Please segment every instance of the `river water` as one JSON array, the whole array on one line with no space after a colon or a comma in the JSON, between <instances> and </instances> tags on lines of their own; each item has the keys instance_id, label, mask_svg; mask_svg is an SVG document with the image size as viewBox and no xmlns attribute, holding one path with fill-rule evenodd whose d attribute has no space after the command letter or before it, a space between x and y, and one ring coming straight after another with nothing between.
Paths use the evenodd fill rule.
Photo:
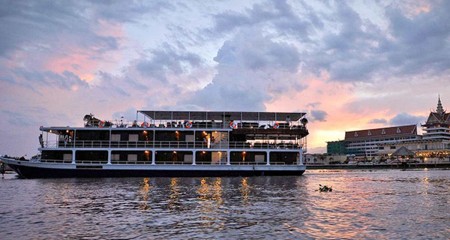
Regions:
<instances>
[{"instance_id":1,"label":"river water","mask_svg":"<svg viewBox=\"0 0 450 240\"><path fill-rule=\"evenodd\" d=\"M387 170L365 171L359 170L345 171L308 170L303 176L295 177L171 178L42 179L17 179L14 174L7 174L4 179L0 179L0 239L211 239L424 239L450 239L450 170L409 170ZM333 187L333 192L319 192L319 184Z\"/></svg>"}]
</instances>

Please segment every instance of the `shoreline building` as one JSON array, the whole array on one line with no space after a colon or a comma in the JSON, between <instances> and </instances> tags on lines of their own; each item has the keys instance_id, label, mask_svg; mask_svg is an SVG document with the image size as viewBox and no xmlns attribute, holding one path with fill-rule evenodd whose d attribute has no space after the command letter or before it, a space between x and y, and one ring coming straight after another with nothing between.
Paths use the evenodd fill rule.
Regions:
<instances>
[{"instance_id":1,"label":"shoreline building","mask_svg":"<svg viewBox=\"0 0 450 240\"><path fill-rule=\"evenodd\" d=\"M346 155L353 156L357 158L371 158L377 156L380 149L380 145L389 145L395 152L395 145L400 142L416 140L419 139L416 125L406 125L402 126L398 126L381 128L350 131L345 131L345 140L337 141L327 142L327 153L333 155Z\"/></svg>"},{"instance_id":2,"label":"shoreline building","mask_svg":"<svg viewBox=\"0 0 450 240\"><path fill-rule=\"evenodd\" d=\"M446 159L444 158L450 157L450 114L445 111L442 105L440 97L439 96L436 111L431 111L425 124L421 125L424 132L420 139L413 141L403 141L393 145L384 144L380 146L380 152L377 154L384 156L391 156L395 150L393 151L390 149L394 146L398 148L404 147L409 150L414 152L416 157L420 158L426 161L431 158Z\"/></svg>"},{"instance_id":3,"label":"shoreline building","mask_svg":"<svg viewBox=\"0 0 450 240\"><path fill-rule=\"evenodd\" d=\"M439 96L436 112L430 112L429 116L426 123L422 125L423 129L425 132L423 135L423 139L431 139L446 140L450 140L450 113L446 113L446 112L443 108L441 101Z\"/></svg>"},{"instance_id":4,"label":"shoreline building","mask_svg":"<svg viewBox=\"0 0 450 240\"><path fill-rule=\"evenodd\" d=\"M366 160L364 161L393 159L399 157L405 159L414 158L418 158L424 161L437 161L450 160L450 113L445 111L439 96L436 111L431 111L425 123L421 125L424 134L419 135L417 131L417 125L409 125L370 129L351 131L345 131L345 140L327 142L327 154L335 156L341 155L345 155L356 160ZM407 156L401 153L408 152Z\"/></svg>"},{"instance_id":5,"label":"shoreline building","mask_svg":"<svg viewBox=\"0 0 450 240\"><path fill-rule=\"evenodd\" d=\"M410 141L419 139L419 136L417 132L417 125L405 125L403 126L398 126L372 129L352 131L346 132L345 139L347 143L346 147L348 154L351 154L357 157L364 157L371 158L377 156L380 149L380 145L390 145L390 149L396 150L396 144L401 142Z\"/></svg>"}]
</instances>

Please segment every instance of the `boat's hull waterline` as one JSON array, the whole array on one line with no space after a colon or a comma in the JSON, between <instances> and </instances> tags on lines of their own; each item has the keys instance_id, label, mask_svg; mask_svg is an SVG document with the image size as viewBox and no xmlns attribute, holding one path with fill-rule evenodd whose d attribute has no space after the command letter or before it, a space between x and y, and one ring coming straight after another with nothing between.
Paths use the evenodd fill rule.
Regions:
<instances>
[{"instance_id":1,"label":"boat's hull waterline","mask_svg":"<svg viewBox=\"0 0 450 240\"><path fill-rule=\"evenodd\" d=\"M305 170L305 165L277 166L256 165L240 166L235 166L219 165L215 166L199 165L162 165L157 166L121 165L117 165L113 166L109 165L67 165L35 163L27 161L4 158L1 158L3 162L9 165L12 169L18 173L20 178L88 178L111 177L223 177L227 176L231 177L236 176L277 176L302 175Z\"/></svg>"}]
</instances>

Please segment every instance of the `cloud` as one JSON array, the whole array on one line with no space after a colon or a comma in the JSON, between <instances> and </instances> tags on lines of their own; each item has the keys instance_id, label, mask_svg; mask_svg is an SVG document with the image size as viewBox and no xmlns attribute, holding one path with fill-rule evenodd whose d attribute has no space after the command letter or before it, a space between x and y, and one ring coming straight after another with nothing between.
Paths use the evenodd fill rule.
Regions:
<instances>
[{"instance_id":1,"label":"cloud","mask_svg":"<svg viewBox=\"0 0 450 240\"><path fill-rule=\"evenodd\" d=\"M320 19L308 5L301 1L305 13L301 14L293 9L292 5L288 4L285 0L279 1L268 1L260 4L256 4L242 12L234 11L228 11L219 13L213 15L214 23L214 28L211 30L213 34L222 34L238 30L245 28L258 26L262 28L269 28L277 32L282 35L293 35L305 41L310 41L309 37L309 33L313 31L313 26L321 28L323 24Z\"/></svg>"},{"instance_id":2,"label":"cloud","mask_svg":"<svg viewBox=\"0 0 450 240\"><path fill-rule=\"evenodd\" d=\"M386 124L389 122L385 119L379 118L375 118L377 119L372 119L367 123L372 124Z\"/></svg>"},{"instance_id":3,"label":"cloud","mask_svg":"<svg viewBox=\"0 0 450 240\"><path fill-rule=\"evenodd\" d=\"M43 71L29 70L21 68L13 69L14 77L18 84L22 84L27 87L39 86L40 87L54 87L67 90L77 89L80 87L88 87L88 84L73 73L69 71L65 71L60 74L50 71ZM24 82L30 82L26 84Z\"/></svg>"},{"instance_id":4,"label":"cloud","mask_svg":"<svg viewBox=\"0 0 450 240\"><path fill-rule=\"evenodd\" d=\"M36 91L45 88L55 88L71 90L76 90L88 86L88 82L92 80L89 76L93 76L96 67L100 61L104 61L105 54L118 50L120 40L103 29L107 25L99 23L100 19L93 19L93 15L90 10L89 2L81 1L54 2L50 1L9 1L1 8L6 10L2 15L0 27L0 34L5 37L0 38L0 68L1 74L0 81L7 84L15 84L27 88L40 87ZM94 7L90 9L95 11Z\"/></svg>"},{"instance_id":5,"label":"cloud","mask_svg":"<svg viewBox=\"0 0 450 240\"><path fill-rule=\"evenodd\" d=\"M120 76L118 77L108 73L107 72L99 71L97 74L98 78L100 82L97 87L100 91L107 92L111 95L115 95L119 97L129 97L131 96L127 88L128 85L124 82Z\"/></svg>"},{"instance_id":6,"label":"cloud","mask_svg":"<svg viewBox=\"0 0 450 240\"><path fill-rule=\"evenodd\" d=\"M384 10L387 24L382 24L368 18L362 19L363 15L352 7L348 6L348 2L338 1L330 5L332 13L329 17L336 22L324 20L327 32L323 35L320 46L311 49L305 62L306 69L319 75L320 70L326 70L330 75L330 81L356 82L393 81L397 79L407 78L412 74L428 73L445 76L450 66L450 55L446 54L450 49L450 45L447 40L450 35L450 30L448 26L450 5L447 1L439 1L428 11L412 16L406 15L398 5L391 5Z\"/></svg>"},{"instance_id":7,"label":"cloud","mask_svg":"<svg viewBox=\"0 0 450 240\"><path fill-rule=\"evenodd\" d=\"M168 81L168 75L180 75L185 74L194 68L198 68L202 66L202 61L201 57L194 53L189 52L185 51L178 51L174 48L168 44L163 44L161 48L153 50L150 58L145 58L139 59L136 64L136 68L141 75L145 77L150 77L165 83L169 82Z\"/></svg>"},{"instance_id":8,"label":"cloud","mask_svg":"<svg viewBox=\"0 0 450 240\"><path fill-rule=\"evenodd\" d=\"M311 108L315 108L321 105L321 102L314 102L306 104L306 107Z\"/></svg>"},{"instance_id":9,"label":"cloud","mask_svg":"<svg viewBox=\"0 0 450 240\"><path fill-rule=\"evenodd\" d=\"M450 46L448 39L450 36L450 30L449 26L450 18L448 14L450 10L450 3L446 1L435 2L435 4L431 10L414 16L407 16L398 8L388 8L386 12L390 24L389 29L393 39L386 41L384 48L388 60L390 64L398 69L399 74L414 74L424 72L439 73L450 68L450 56L446 53L450 51Z\"/></svg>"},{"instance_id":10,"label":"cloud","mask_svg":"<svg viewBox=\"0 0 450 240\"><path fill-rule=\"evenodd\" d=\"M218 52L214 60L218 63L217 68L217 72L212 81L204 88L196 92L188 102L208 109L225 110L230 110L261 111L265 109L264 103L277 98L292 91L300 91L305 87L297 80L296 75L300 62L300 57L296 48L289 44L284 42L276 42L269 37L263 36L258 28L251 29L244 29L233 38L225 42Z\"/></svg>"},{"instance_id":11,"label":"cloud","mask_svg":"<svg viewBox=\"0 0 450 240\"><path fill-rule=\"evenodd\" d=\"M92 4L91 8L95 10L94 13L96 18L120 23L129 22L137 22L143 15L151 14L154 18L162 14L167 11L174 11L175 7L172 3L165 1L135 1L131 2L113 1L90 1L89 4Z\"/></svg>"},{"instance_id":12,"label":"cloud","mask_svg":"<svg viewBox=\"0 0 450 240\"><path fill-rule=\"evenodd\" d=\"M3 56L14 51L37 51L58 52L63 46L70 45L78 45L93 51L105 51L117 48L117 40L109 36L101 36L95 32L98 23L92 24L92 18L94 14L86 9L95 11L102 8L93 8L87 1L69 1L63 2L41 1L10 1L1 8L5 10L2 19L2 27L0 27L0 33L3 37L0 40L0 56ZM57 40L59 44L52 44Z\"/></svg>"},{"instance_id":13,"label":"cloud","mask_svg":"<svg viewBox=\"0 0 450 240\"><path fill-rule=\"evenodd\" d=\"M206 85L213 68L206 65L203 58L196 54L185 50L179 46L174 46L167 44L163 44L160 49L150 51L148 55L142 55L138 58L133 60L118 74L112 74L107 72L101 71L97 74L99 81L95 86L95 90L100 91L103 96L112 95L124 100L135 101L137 95L143 107L155 108L168 107L189 104L188 98L192 97L192 93Z\"/></svg>"},{"instance_id":14,"label":"cloud","mask_svg":"<svg viewBox=\"0 0 450 240\"><path fill-rule=\"evenodd\" d=\"M367 20L363 20L358 12L346 4L348 2L338 1L329 6L332 13L325 17L325 30L319 44L308 51L308 58L305 64L306 68L310 71L319 74L321 70L326 70L330 76L330 80L348 82L363 82L371 80L371 76L380 66L382 62L377 56L379 53L377 46L383 39L380 27Z\"/></svg>"},{"instance_id":15,"label":"cloud","mask_svg":"<svg viewBox=\"0 0 450 240\"><path fill-rule=\"evenodd\" d=\"M2 116L5 116L8 120L9 125L21 127L26 127L35 126L39 124L40 124L37 120L31 117L30 117L29 113L23 113L15 111L3 110L0 111L0 112Z\"/></svg>"},{"instance_id":16,"label":"cloud","mask_svg":"<svg viewBox=\"0 0 450 240\"><path fill-rule=\"evenodd\" d=\"M401 113L389 120L389 124L393 126L399 125L418 124L425 121L426 119L426 117L422 116L417 116L411 115L407 113Z\"/></svg>"},{"instance_id":17,"label":"cloud","mask_svg":"<svg viewBox=\"0 0 450 240\"><path fill-rule=\"evenodd\" d=\"M320 110L311 110L310 112L310 116L312 117L311 121L315 122L313 121L325 122L328 115L328 113L324 111Z\"/></svg>"},{"instance_id":18,"label":"cloud","mask_svg":"<svg viewBox=\"0 0 450 240\"><path fill-rule=\"evenodd\" d=\"M0 33L0 59L1 73L0 80L10 84L35 85L35 81L49 84L49 87L59 87L66 88L78 79L90 84L98 70L106 72L100 68L108 64L113 65L107 61L115 61L113 54L123 50L125 44L123 30L126 24L137 24L142 17L149 14L155 17L169 9L173 9L172 4L161 1L125 3L119 2L74 1L57 2L45 1L9 1L5 3L0 11L1 16ZM83 82L77 85L85 85Z\"/></svg>"}]
</instances>

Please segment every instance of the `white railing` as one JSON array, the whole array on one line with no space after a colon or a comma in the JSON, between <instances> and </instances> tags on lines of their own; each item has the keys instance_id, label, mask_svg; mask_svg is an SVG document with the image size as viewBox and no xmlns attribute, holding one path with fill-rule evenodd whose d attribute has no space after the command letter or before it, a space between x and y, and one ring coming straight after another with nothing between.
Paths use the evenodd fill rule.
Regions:
<instances>
[{"instance_id":1,"label":"white railing","mask_svg":"<svg viewBox=\"0 0 450 240\"><path fill-rule=\"evenodd\" d=\"M138 161L116 160L112 160L110 164L143 165L150 165L153 163L150 161ZM193 165L189 162L175 161L156 161L154 165ZM230 165L234 166L239 165L267 165L267 162L250 162L234 161L230 161ZM76 160L76 164L107 164L107 160ZM51 159L42 159L39 161L49 163L62 163L71 164L72 162L71 160ZM196 165L226 165L226 163L215 163L203 161L196 161ZM288 164L284 162L270 162L270 165L297 165L296 163Z\"/></svg>"},{"instance_id":2,"label":"white railing","mask_svg":"<svg viewBox=\"0 0 450 240\"><path fill-rule=\"evenodd\" d=\"M253 143L253 144L246 142L218 142L209 144L202 141L193 142L175 141L96 141L78 140L73 142L52 142L48 141L44 142L44 148L124 148L128 149L133 148L142 148L149 149L147 148L168 149L259 149L282 150L302 149L302 144L286 143Z\"/></svg>"},{"instance_id":3,"label":"white railing","mask_svg":"<svg viewBox=\"0 0 450 240\"><path fill-rule=\"evenodd\" d=\"M149 129L158 129L162 128L177 129L230 129L228 130L237 129L301 129L305 129L307 128L298 122L278 122L278 123L270 121L250 122L245 122L235 121L233 125L229 122L204 122L200 121L180 122L164 121L160 123L154 123L142 122L134 124L125 123L113 124L107 127L95 126L86 126L86 128L121 128L128 129L132 128Z\"/></svg>"},{"instance_id":4,"label":"white railing","mask_svg":"<svg viewBox=\"0 0 450 240\"><path fill-rule=\"evenodd\" d=\"M68 160L56 159L40 159L41 162L52 163L72 163L72 160Z\"/></svg>"}]
</instances>

